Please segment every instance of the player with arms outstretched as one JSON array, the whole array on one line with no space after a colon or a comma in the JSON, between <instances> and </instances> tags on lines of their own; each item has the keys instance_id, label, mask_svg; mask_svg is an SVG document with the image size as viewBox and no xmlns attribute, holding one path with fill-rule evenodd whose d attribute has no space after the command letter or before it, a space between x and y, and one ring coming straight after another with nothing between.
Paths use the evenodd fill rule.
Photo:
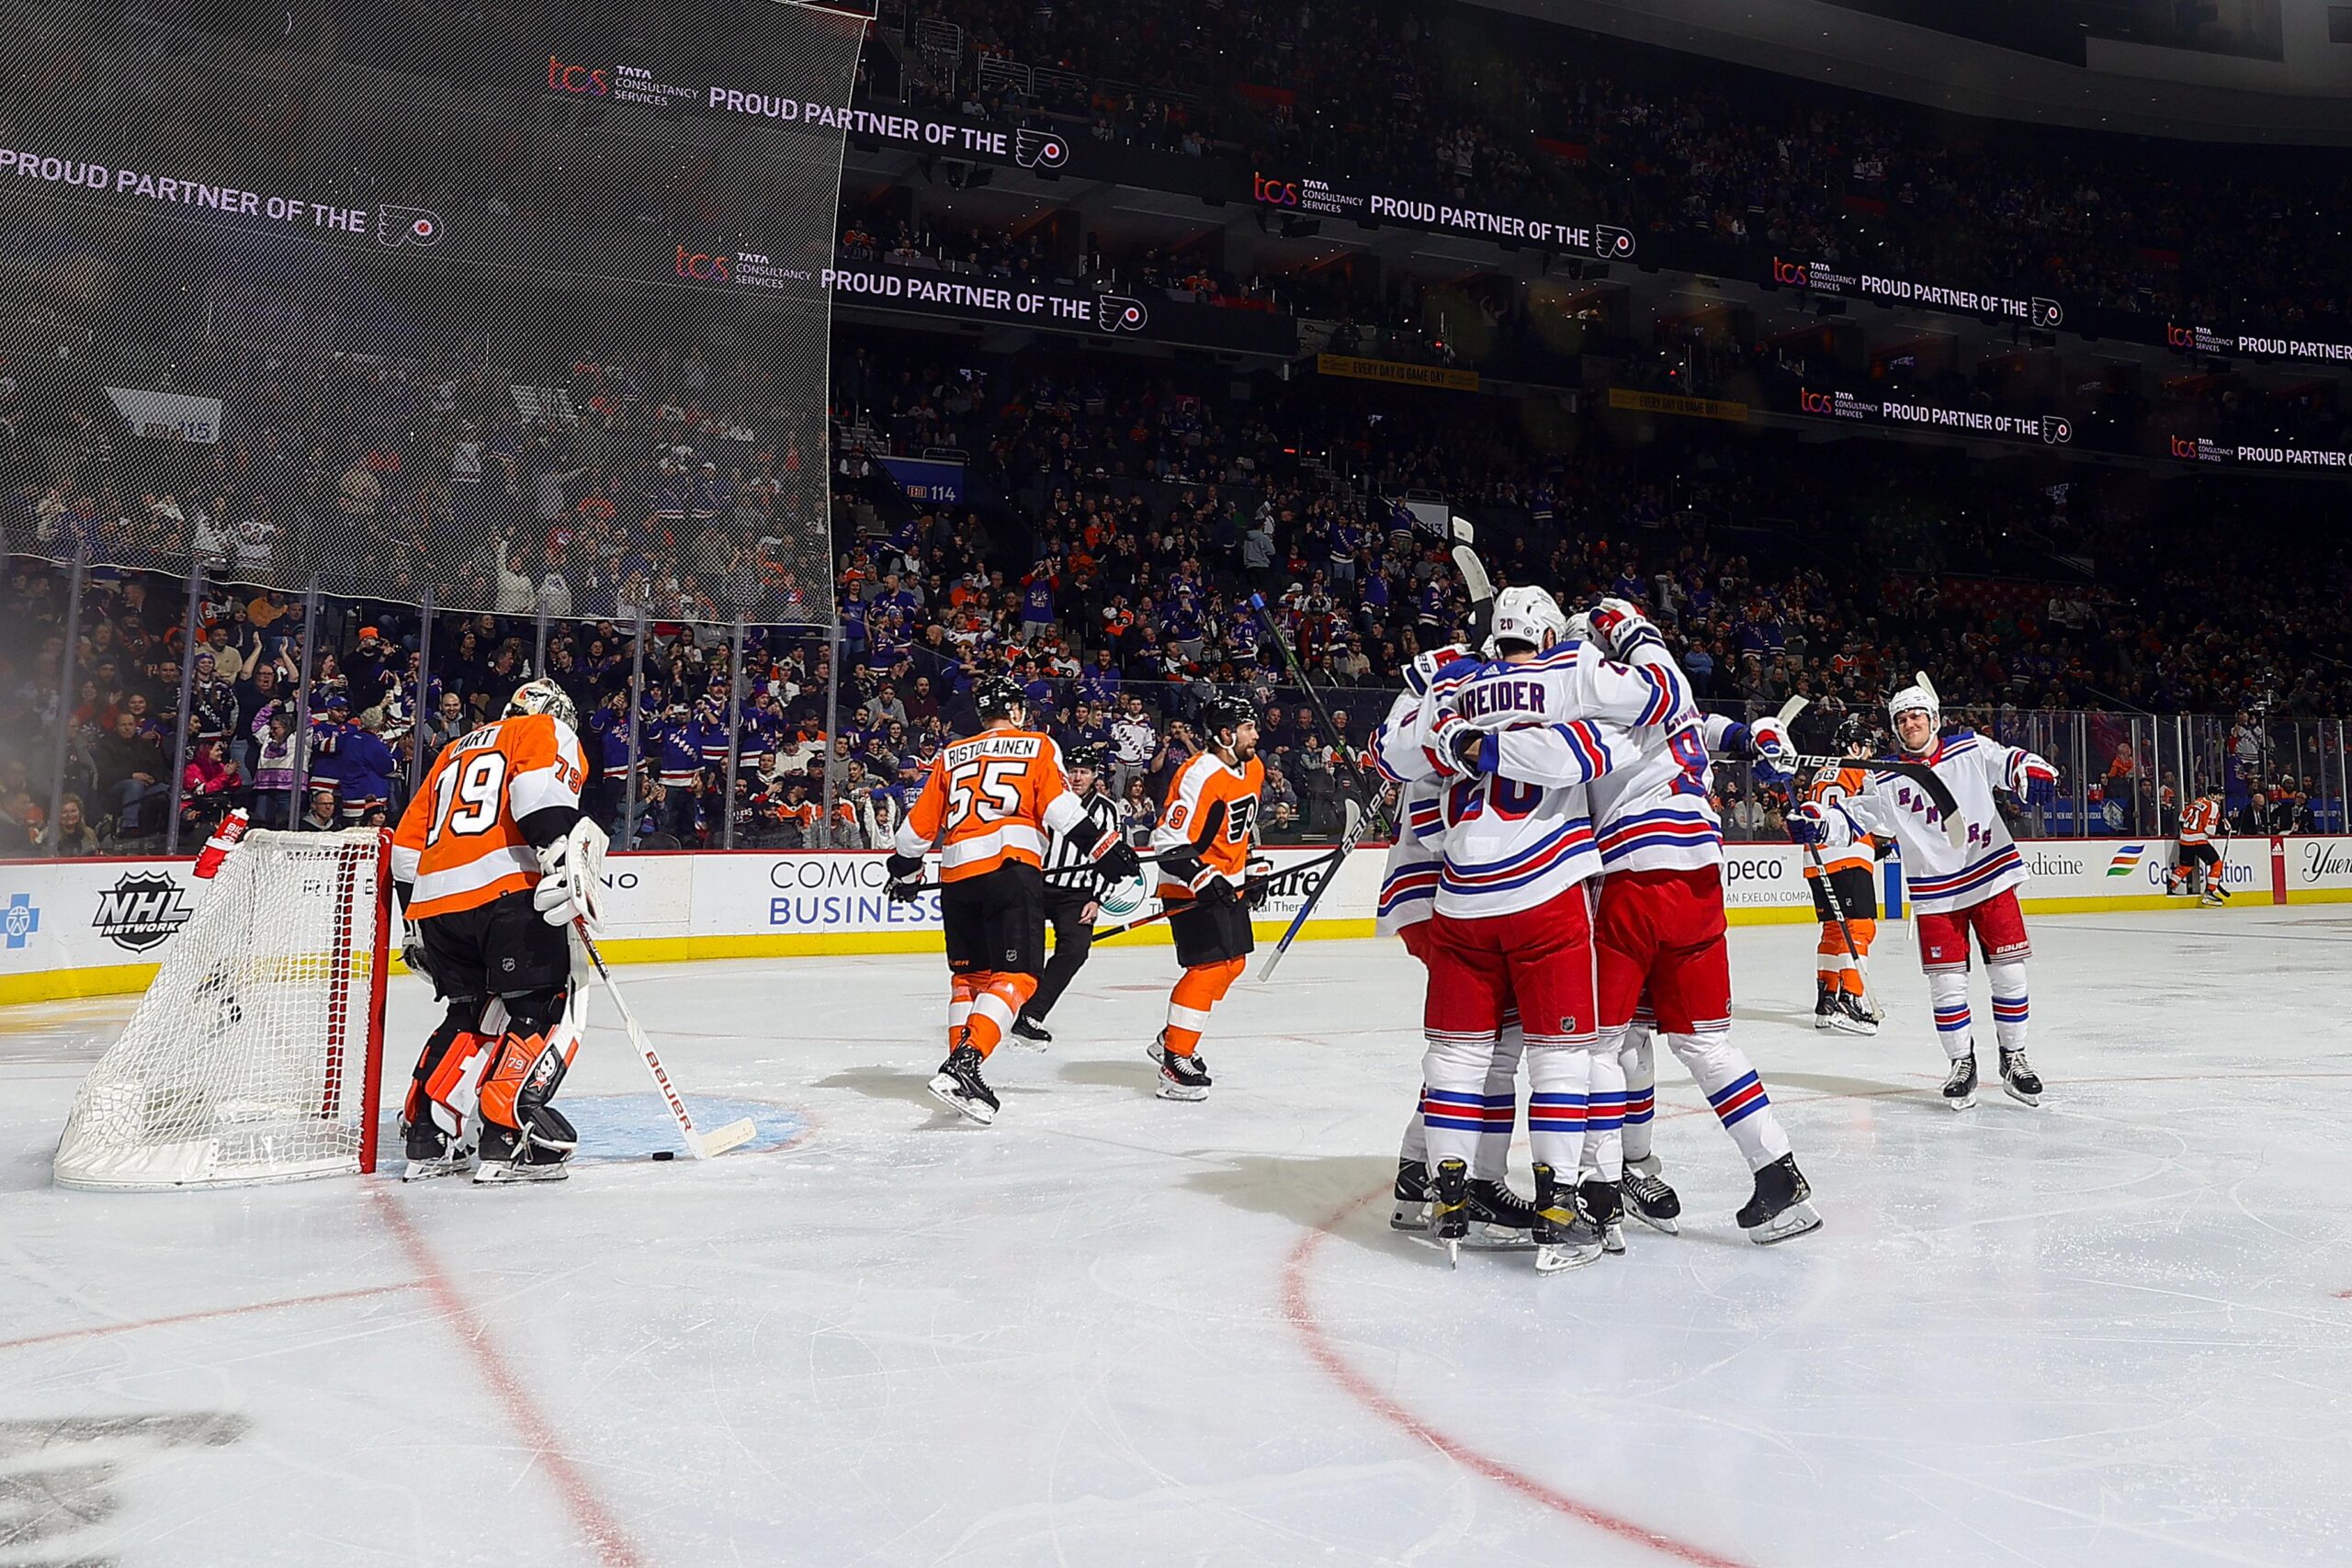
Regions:
<instances>
[{"instance_id":1,"label":"player with arms outstretched","mask_svg":"<svg viewBox=\"0 0 2352 1568\"><path fill-rule=\"evenodd\" d=\"M1920 780L1881 767L1871 769L1866 788L1832 803L1806 802L1788 818L1792 840L1839 849L1870 833L1891 835L1899 842L1936 1023L1951 1065L1941 1095L1955 1111L1973 1106L1978 1079L1968 994L1971 934L1987 966L2002 1080L2007 1094L2026 1105L2038 1105L2044 1088L2026 1055L2029 1011L2025 965L2031 950L2016 892L2030 874L1996 804L1995 790L2004 788L2030 800L2054 787L2055 770L2041 756L1963 729L1939 737L1941 705L1925 672L1888 702L1899 761L1927 768L1949 793L1954 807L1949 816Z\"/></svg>"},{"instance_id":2,"label":"player with arms outstretched","mask_svg":"<svg viewBox=\"0 0 2352 1568\"><path fill-rule=\"evenodd\" d=\"M1048 735L1024 728L1027 701L1021 686L1007 676L988 676L975 683L974 699L982 730L941 750L918 798L899 826L887 866L888 897L901 904L914 901L925 854L935 840L941 845L941 905L951 977L947 1056L927 1087L933 1095L956 1112L983 1124L992 1122L1000 1102L981 1076L981 1066L1012 1027L1038 985L1045 957L1046 889L1043 869L1049 835L1079 829L1089 820L1085 805L1069 791L1058 749ZM1087 851L1095 869L1114 880L1136 874L1140 861L1113 829L1097 834Z\"/></svg>"},{"instance_id":3,"label":"player with arms outstretched","mask_svg":"<svg viewBox=\"0 0 2352 1568\"><path fill-rule=\"evenodd\" d=\"M1165 1026L1148 1051L1159 1068L1158 1097L1179 1101L1203 1101L1213 1083L1198 1047L1211 1010L1241 973L1255 944L1250 905L1244 892L1264 769L1257 755L1259 735L1255 710L1244 697L1227 695L1211 698L1202 716L1206 745L1182 764L1173 779L1150 845L1158 856L1159 889L1182 971L1171 993Z\"/></svg>"},{"instance_id":4,"label":"player with arms outstretched","mask_svg":"<svg viewBox=\"0 0 2352 1568\"><path fill-rule=\"evenodd\" d=\"M1594 1130L1588 1137L1595 1175L1579 1194L1610 1250L1623 1250L1618 1225L1621 1197L1653 1224L1679 1216L1679 1201L1660 1179L1647 1120L1625 1126L1623 1107L1634 1096L1647 1105L1656 1085L1647 1030L1634 1029L1637 1012L1645 1002L1656 1026L1702 1089L1752 1172L1753 1194L1735 1217L1751 1240L1763 1245L1789 1239L1821 1224L1787 1136L1752 1061L1731 1041L1730 977L1721 826L1713 799L1712 757L1716 752L1754 756L1769 765L1794 753L1774 718L1749 727L1700 714L1687 681L1652 623L1627 601L1603 600L1589 617L1593 639L1611 658L1649 675L1664 695L1624 739L1633 755L1588 787L1603 873L1595 920L1600 1038L1593 1086Z\"/></svg>"},{"instance_id":5,"label":"player with arms outstretched","mask_svg":"<svg viewBox=\"0 0 2352 1568\"><path fill-rule=\"evenodd\" d=\"M1880 1025L1866 1005L1868 957L1878 928L1875 875L1877 840L1867 835L1844 849L1829 852L1804 868L1820 927L1817 945L1815 1027L1870 1036L1876 1033ZM1845 799L1867 787L1868 770L1860 763L1875 749L1876 738L1868 723L1856 715L1840 726L1836 743L1839 753L1856 765L1819 769L1806 788L1805 799L1826 805Z\"/></svg>"},{"instance_id":6,"label":"player with arms outstretched","mask_svg":"<svg viewBox=\"0 0 2352 1568\"><path fill-rule=\"evenodd\" d=\"M580 1043L568 928L575 918L593 921L605 833L579 811L587 773L571 701L553 681L535 680L515 691L500 719L451 741L435 761L398 824L391 851L394 886L410 925L403 957L431 978L448 1010L416 1063L401 1118L410 1180L462 1171L475 1151L466 1136L469 1110L480 1113L478 1183L562 1179L577 1133L551 1101Z\"/></svg>"}]
</instances>

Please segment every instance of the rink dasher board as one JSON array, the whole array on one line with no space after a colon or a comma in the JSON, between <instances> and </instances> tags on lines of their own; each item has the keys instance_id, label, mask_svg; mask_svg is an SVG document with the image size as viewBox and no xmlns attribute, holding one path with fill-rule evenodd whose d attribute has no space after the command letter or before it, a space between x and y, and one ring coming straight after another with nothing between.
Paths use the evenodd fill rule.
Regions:
<instances>
[{"instance_id":1,"label":"rink dasher board","mask_svg":"<svg viewBox=\"0 0 2352 1568\"><path fill-rule=\"evenodd\" d=\"M660 852L611 856L606 868L605 954L616 963L941 952L937 894L925 894L911 909L890 904L883 892L885 855L855 852ZM191 876L192 857L0 862L0 1005L143 991L175 935L209 889ZM2176 858L2170 840L2031 840L2019 845L2031 876L2020 895L2029 915L2199 909L2195 899L2165 896L2163 877ZM2230 908L2352 900L2352 836L2235 840L2226 845ZM1726 911L1732 925L1798 923L1814 919L1800 850L1789 845L1735 844L1725 850ZM1369 843L1349 858L1301 936L1317 940L1371 937L1385 846ZM1275 941L1295 911L1304 889L1288 886L1271 897L1255 922L1261 944ZM1140 885L1131 883L1107 899L1103 920L1116 921L1158 907ZM1899 871L1892 862L1881 867L1882 912L1899 919ZM1164 921L1116 939L1123 943L1165 945L1170 940ZM1279 870L1325 852L1309 846L1269 849Z\"/></svg>"}]
</instances>

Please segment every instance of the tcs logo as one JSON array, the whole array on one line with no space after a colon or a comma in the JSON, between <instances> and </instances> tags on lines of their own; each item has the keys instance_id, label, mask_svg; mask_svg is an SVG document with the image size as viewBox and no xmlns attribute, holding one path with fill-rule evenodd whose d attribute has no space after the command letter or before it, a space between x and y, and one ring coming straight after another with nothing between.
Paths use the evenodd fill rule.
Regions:
<instances>
[{"instance_id":1,"label":"tcs logo","mask_svg":"<svg viewBox=\"0 0 2352 1568\"><path fill-rule=\"evenodd\" d=\"M1799 395L1799 405L1801 412L1819 414L1828 414L1834 412L1831 395L1801 388Z\"/></svg>"},{"instance_id":2,"label":"tcs logo","mask_svg":"<svg viewBox=\"0 0 2352 1568\"><path fill-rule=\"evenodd\" d=\"M724 254L690 252L684 244L678 244L675 254L675 272L677 276L698 281L730 281L732 276L732 258Z\"/></svg>"},{"instance_id":3,"label":"tcs logo","mask_svg":"<svg viewBox=\"0 0 2352 1568\"><path fill-rule=\"evenodd\" d=\"M610 95L610 73L605 70L570 64L552 55L548 58L547 85L549 89L582 96L601 97Z\"/></svg>"},{"instance_id":4,"label":"tcs logo","mask_svg":"<svg viewBox=\"0 0 2352 1568\"><path fill-rule=\"evenodd\" d=\"M2170 456L2176 458L2195 459L2200 456L2197 438L2174 435L2169 437Z\"/></svg>"},{"instance_id":5,"label":"tcs logo","mask_svg":"<svg viewBox=\"0 0 2352 1568\"><path fill-rule=\"evenodd\" d=\"M1292 207L1299 207L1301 198L1297 183L1274 179L1252 172L1253 198L1263 204Z\"/></svg>"},{"instance_id":6,"label":"tcs logo","mask_svg":"<svg viewBox=\"0 0 2352 1568\"><path fill-rule=\"evenodd\" d=\"M2167 323L2165 330L2165 340L2168 346L2184 349L2194 347L2195 335L2192 328Z\"/></svg>"},{"instance_id":7,"label":"tcs logo","mask_svg":"<svg viewBox=\"0 0 2352 1568\"><path fill-rule=\"evenodd\" d=\"M1804 263L1790 261L1775 256L1770 263L1772 281L1777 285L1804 288L1809 284L1808 268Z\"/></svg>"}]
</instances>

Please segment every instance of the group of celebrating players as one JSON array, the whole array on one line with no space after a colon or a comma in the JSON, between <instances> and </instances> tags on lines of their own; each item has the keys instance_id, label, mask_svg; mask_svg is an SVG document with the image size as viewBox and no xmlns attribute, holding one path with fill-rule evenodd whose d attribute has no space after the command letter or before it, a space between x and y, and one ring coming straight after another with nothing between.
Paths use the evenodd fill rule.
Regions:
<instances>
[{"instance_id":1,"label":"group of celebrating players","mask_svg":"<svg viewBox=\"0 0 2352 1568\"><path fill-rule=\"evenodd\" d=\"M2027 872L1994 800L1996 789L2029 795L2055 781L2042 758L1966 731L1941 734L1939 702L1925 676L1889 701L1893 754L1871 758L1873 735L1849 724L1837 758L1799 759L1782 716L1744 724L1703 715L1657 629L1633 604L1609 598L1572 621L1543 588L1517 586L1496 596L1483 642L1420 655L1372 745L1373 762L1396 791L1395 840L1381 881L1378 930L1397 936L1426 969L1421 1092L1400 1148L1392 1223L1458 1255L1461 1246L1532 1249L1547 1274L1625 1250L1624 1216L1672 1234L1681 1209L1652 1145L1657 1035L1690 1073L1753 1175L1737 1223L1758 1243L1789 1240L1821 1224L1788 1137L1752 1062L1732 1039L1722 846L1711 768L1719 756L1814 775L1789 830L1809 852L1822 931L1816 1025L1874 1032L1864 969L1876 912L1871 867L1875 846L1900 849L1948 1071L1942 1098L1957 1110L1973 1105L1978 1079L1967 984L1972 939L1989 973L2001 1084L2015 1100L2037 1105L2043 1088L2027 1058L2027 937L2015 892ZM402 1116L410 1179L467 1171L480 1183L561 1179L578 1137L552 1100L579 1043L574 924L594 922L605 835L579 808L586 774L571 705L551 682L517 690L502 718L454 741L435 762L394 834L393 874L411 932L403 953L448 1005L417 1062ZM1100 790L1098 756L1061 753L1011 679L987 678L973 692L980 729L941 750L886 863L889 897L912 902L933 853L950 971L946 1055L928 1089L958 1115L989 1124L1001 1110L982 1066L1006 1039L1044 1043L1043 1019L1085 956L1102 892L1146 868ZM1182 968L1150 1054L1162 1099L1198 1102L1212 1085L1199 1045L1210 1014L1245 966L1271 868L1250 855L1261 772L1253 708L1221 696L1204 713L1204 747L1176 775L1147 852ZM1522 1201L1504 1179L1523 1069L1535 1194Z\"/></svg>"}]
</instances>

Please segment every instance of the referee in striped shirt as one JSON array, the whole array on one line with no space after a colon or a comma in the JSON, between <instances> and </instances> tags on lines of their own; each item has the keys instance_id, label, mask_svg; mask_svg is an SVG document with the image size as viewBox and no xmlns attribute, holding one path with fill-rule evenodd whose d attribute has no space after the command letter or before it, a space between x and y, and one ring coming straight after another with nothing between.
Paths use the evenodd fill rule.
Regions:
<instances>
[{"instance_id":1,"label":"referee in striped shirt","mask_svg":"<svg viewBox=\"0 0 2352 1568\"><path fill-rule=\"evenodd\" d=\"M1052 1039L1043 1021L1088 958L1092 942L1092 928L1106 883L1089 857L1088 849L1105 833L1120 830L1118 802L1102 787L1104 752L1100 745L1080 742L1066 752L1066 775L1069 792L1080 800L1087 814L1083 823L1052 839L1046 862L1046 911L1054 933L1054 949L1035 990L1011 1031L1011 1039L1042 1050Z\"/></svg>"}]
</instances>

